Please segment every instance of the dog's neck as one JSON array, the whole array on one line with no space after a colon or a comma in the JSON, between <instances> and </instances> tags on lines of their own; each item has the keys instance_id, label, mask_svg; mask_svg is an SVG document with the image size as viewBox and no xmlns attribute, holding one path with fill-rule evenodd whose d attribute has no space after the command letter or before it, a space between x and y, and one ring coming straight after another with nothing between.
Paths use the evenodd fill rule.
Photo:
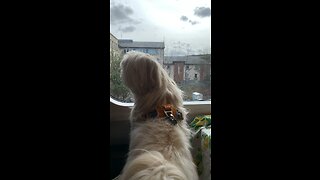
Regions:
<instances>
[{"instance_id":1,"label":"dog's neck","mask_svg":"<svg viewBox=\"0 0 320 180\"><path fill-rule=\"evenodd\" d=\"M172 125L176 125L178 121L179 121L183 120L183 116L181 112L175 108L172 104L166 104L164 105L158 105L154 110L150 112L145 115L146 118L164 118L169 121Z\"/></svg>"}]
</instances>

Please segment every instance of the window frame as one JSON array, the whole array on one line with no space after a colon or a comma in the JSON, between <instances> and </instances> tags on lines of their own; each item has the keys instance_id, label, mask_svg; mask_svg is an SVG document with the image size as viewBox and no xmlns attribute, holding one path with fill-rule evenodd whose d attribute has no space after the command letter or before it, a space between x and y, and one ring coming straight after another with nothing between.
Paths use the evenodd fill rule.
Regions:
<instances>
[{"instance_id":1,"label":"window frame","mask_svg":"<svg viewBox=\"0 0 320 180\"><path fill-rule=\"evenodd\" d=\"M133 108L134 103L129 103L121 102L115 99L110 96L110 111L113 113L110 113L110 121L128 121L131 109ZM188 121L192 120L195 116L200 115L207 114L211 114L211 101L184 101L183 104L186 109L187 109L188 113Z\"/></svg>"}]
</instances>

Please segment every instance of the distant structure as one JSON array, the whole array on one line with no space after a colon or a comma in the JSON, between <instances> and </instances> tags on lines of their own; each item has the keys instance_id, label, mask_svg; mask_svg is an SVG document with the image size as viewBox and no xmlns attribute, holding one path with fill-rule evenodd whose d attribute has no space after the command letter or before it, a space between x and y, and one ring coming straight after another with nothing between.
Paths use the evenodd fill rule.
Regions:
<instances>
[{"instance_id":1,"label":"distant structure","mask_svg":"<svg viewBox=\"0 0 320 180\"><path fill-rule=\"evenodd\" d=\"M122 52L122 53L126 53L130 51L137 51L146 53L151 55L155 57L162 66L164 62L164 49L165 47L164 42L147 42L135 41L128 39L119 39L118 42L119 47Z\"/></svg>"},{"instance_id":2,"label":"distant structure","mask_svg":"<svg viewBox=\"0 0 320 180\"><path fill-rule=\"evenodd\" d=\"M164 64L164 68L166 69L169 74L170 77L174 79L177 83L192 81L207 81L211 80L211 54L206 54L204 55L200 55L178 56L165 56Z\"/></svg>"},{"instance_id":3,"label":"distant structure","mask_svg":"<svg viewBox=\"0 0 320 180\"><path fill-rule=\"evenodd\" d=\"M137 51L146 53L151 55L155 57L162 66L164 63L164 50L165 46L164 42L148 42L134 41L130 39L117 39L111 32L110 35L110 52L116 53L119 54L124 54L130 51Z\"/></svg>"},{"instance_id":4,"label":"distant structure","mask_svg":"<svg viewBox=\"0 0 320 180\"><path fill-rule=\"evenodd\" d=\"M111 52L115 53L120 54L121 52L119 48L119 44L118 46L119 42L118 40L111 32L110 34L110 52Z\"/></svg>"}]
</instances>

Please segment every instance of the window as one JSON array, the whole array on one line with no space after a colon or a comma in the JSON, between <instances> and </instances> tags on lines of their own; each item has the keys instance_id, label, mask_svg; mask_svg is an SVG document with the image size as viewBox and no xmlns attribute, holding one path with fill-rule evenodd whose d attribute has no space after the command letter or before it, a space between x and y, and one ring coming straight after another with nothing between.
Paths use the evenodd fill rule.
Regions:
<instances>
[{"instance_id":1,"label":"window","mask_svg":"<svg viewBox=\"0 0 320 180\"><path fill-rule=\"evenodd\" d=\"M159 52L155 49L147 49L147 53L153 55L159 54L157 53Z\"/></svg>"},{"instance_id":2,"label":"window","mask_svg":"<svg viewBox=\"0 0 320 180\"><path fill-rule=\"evenodd\" d=\"M177 1L167 0L155 0L151 1L141 0L130 1L114 0L110 0L110 37L117 47L119 47L119 54L112 56L113 60L110 61L111 70L110 73L110 79L111 97L121 102L125 102L129 103L134 101L129 91L121 82L119 64L124 54L131 50L139 51L153 55L160 62L171 78L175 80L179 86L184 91L185 97L185 101L193 101L192 95L196 92L202 94L204 100L211 100L211 53L210 42L211 20L211 0L205 0L198 1L190 0ZM119 46L118 42L123 42L126 47Z\"/></svg>"}]
</instances>

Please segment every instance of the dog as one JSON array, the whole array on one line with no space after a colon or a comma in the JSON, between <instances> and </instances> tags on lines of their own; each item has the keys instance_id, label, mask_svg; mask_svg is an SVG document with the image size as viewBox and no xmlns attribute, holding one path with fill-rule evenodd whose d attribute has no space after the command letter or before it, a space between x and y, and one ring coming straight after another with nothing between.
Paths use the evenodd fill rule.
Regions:
<instances>
[{"instance_id":1,"label":"dog","mask_svg":"<svg viewBox=\"0 0 320 180\"><path fill-rule=\"evenodd\" d=\"M122 180L199 180L196 168L190 150L191 146L189 140L193 134L188 126L186 117L187 111L183 106L183 93L174 81L162 67L153 56L144 53L131 51L125 54L120 64L121 70L121 77L125 85L129 88L133 95L135 102L130 114L130 122L131 126L129 150L127 161L121 173L117 179Z\"/></svg>"}]
</instances>

